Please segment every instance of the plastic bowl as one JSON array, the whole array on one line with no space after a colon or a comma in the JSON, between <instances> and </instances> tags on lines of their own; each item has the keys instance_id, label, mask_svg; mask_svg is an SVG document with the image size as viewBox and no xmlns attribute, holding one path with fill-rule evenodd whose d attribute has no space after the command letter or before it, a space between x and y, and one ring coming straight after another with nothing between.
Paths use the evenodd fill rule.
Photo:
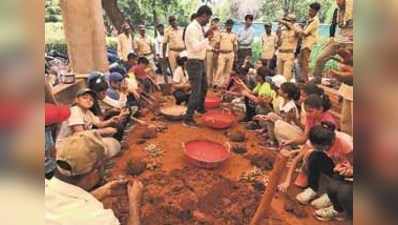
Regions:
<instances>
[{"instance_id":1,"label":"plastic bowl","mask_svg":"<svg viewBox=\"0 0 398 225\"><path fill-rule=\"evenodd\" d=\"M188 107L184 106L172 105L174 106L169 106L160 108L160 114L164 116L166 119L174 121L182 120L184 118L187 108Z\"/></svg>"},{"instance_id":2,"label":"plastic bowl","mask_svg":"<svg viewBox=\"0 0 398 225\"><path fill-rule=\"evenodd\" d=\"M217 97L206 97L205 100L204 104L206 109L214 109L219 107L221 103L221 98Z\"/></svg>"},{"instance_id":3,"label":"plastic bowl","mask_svg":"<svg viewBox=\"0 0 398 225\"><path fill-rule=\"evenodd\" d=\"M224 145L213 141L207 140L194 140L188 142L184 144L184 152L186 160L190 163L196 166L203 168L209 168L207 169L215 168L219 166L226 160L227 160L230 155L230 148L228 144Z\"/></svg>"},{"instance_id":4,"label":"plastic bowl","mask_svg":"<svg viewBox=\"0 0 398 225\"><path fill-rule=\"evenodd\" d=\"M213 110L204 114L202 117L203 124L208 127L216 129L226 129L231 127L235 121L235 116L231 113L226 111L220 110Z\"/></svg>"}]
</instances>

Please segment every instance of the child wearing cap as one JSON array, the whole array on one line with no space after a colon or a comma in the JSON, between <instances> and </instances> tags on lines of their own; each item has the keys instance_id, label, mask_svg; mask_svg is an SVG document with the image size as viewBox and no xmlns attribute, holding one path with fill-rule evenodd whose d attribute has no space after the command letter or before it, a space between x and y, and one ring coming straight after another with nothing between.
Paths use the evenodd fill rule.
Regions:
<instances>
[{"instance_id":1,"label":"child wearing cap","mask_svg":"<svg viewBox=\"0 0 398 225\"><path fill-rule=\"evenodd\" d=\"M63 122L59 133L56 142L56 148L62 147L64 139L78 133L84 131L91 130L95 130L98 134L102 136L102 139L106 146L106 155L111 158L119 152L121 147L119 142L111 137L118 131L113 127L121 121L121 116L115 116L110 119L105 121L101 121L99 117L95 116L93 112L90 110L94 105L96 94L90 89L86 88L78 91L75 98L75 102L74 106L70 108L71 113L69 119Z\"/></svg>"}]
</instances>

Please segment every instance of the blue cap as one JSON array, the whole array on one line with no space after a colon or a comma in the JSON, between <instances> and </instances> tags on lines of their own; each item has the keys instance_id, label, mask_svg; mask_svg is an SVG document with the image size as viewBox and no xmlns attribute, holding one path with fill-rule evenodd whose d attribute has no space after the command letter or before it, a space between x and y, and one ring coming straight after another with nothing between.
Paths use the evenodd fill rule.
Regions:
<instances>
[{"instance_id":1,"label":"blue cap","mask_svg":"<svg viewBox=\"0 0 398 225\"><path fill-rule=\"evenodd\" d=\"M122 81L124 78L120 73L114 72L110 74L109 77L109 81Z\"/></svg>"}]
</instances>

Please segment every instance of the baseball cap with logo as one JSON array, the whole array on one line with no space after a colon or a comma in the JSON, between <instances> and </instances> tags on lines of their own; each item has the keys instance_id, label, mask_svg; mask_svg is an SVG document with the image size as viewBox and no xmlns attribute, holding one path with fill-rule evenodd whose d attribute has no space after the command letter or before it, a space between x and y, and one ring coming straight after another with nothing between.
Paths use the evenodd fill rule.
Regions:
<instances>
[{"instance_id":1,"label":"baseball cap with logo","mask_svg":"<svg viewBox=\"0 0 398 225\"><path fill-rule=\"evenodd\" d=\"M64 139L58 147L56 156L57 164L58 171L62 174L66 176L75 176L87 174L93 170L99 161L100 162L105 156L105 145L102 140L98 133L94 131L83 131L85 132L80 132L73 135ZM60 166L62 161L66 163L71 167L67 169Z\"/></svg>"}]
</instances>

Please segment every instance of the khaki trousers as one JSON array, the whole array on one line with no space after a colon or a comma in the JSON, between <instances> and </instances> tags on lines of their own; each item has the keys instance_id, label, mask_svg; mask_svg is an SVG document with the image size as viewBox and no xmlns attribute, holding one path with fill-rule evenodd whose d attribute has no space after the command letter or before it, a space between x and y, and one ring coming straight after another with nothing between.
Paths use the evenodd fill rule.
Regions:
<instances>
[{"instance_id":1,"label":"khaki trousers","mask_svg":"<svg viewBox=\"0 0 398 225\"><path fill-rule=\"evenodd\" d=\"M174 72L177 67L177 58L180 53L181 52L170 50L169 49L168 56L168 57L172 74L174 74Z\"/></svg>"},{"instance_id":2,"label":"khaki trousers","mask_svg":"<svg viewBox=\"0 0 398 225\"><path fill-rule=\"evenodd\" d=\"M233 52L229 53L220 53L218 59L218 66L216 74L213 81L214 83L214 85L216 85L220 87L224 86L229 79L232 72L234 60L234 56L235 56Z\"/></svg>"},{"instance_id":3,"label":"khaki trousers","mask_svg":"<svg viewBox=\"0 0 398 225\"><path fill-rule=\"evenodd\" d=\"M292 78L293 74L292 75L292 71L294 64L294 53L279 53L277 59L277 73L283 75L289 82Z\"/></svg>"},{"instance_id":4,"label":"khaki trousers","mask_svg":"<svg viewBox=\"0 0 398 225\"><path fill-rule=\"evenodd\" d=\"M318 56L316 62L313 75L314 75L314 78L320 81L322 77L322 73L325 65L331 58L337 54L337 50L340 45L333 40L331 40L324 48Z\"/></svg>"},{"instance_id":5,"label":"khaki trousers","mask_svg":"<svg viewBox=\"0 0 398 225\"><path fill-rule=\"evenodd\" d=\"M292 125L282 120L277 120L275 123L274 127L274 131L275 137L279 143L282 143L282 141L286 141L293 140L299 137L303 134L303 131L298 127Z\"/></svg>"},{"instance_id":6,"label":"khaki trousers","mask_svg":"<svg viewBox=\"0 0 398 225\"><path fill-rule=\"evenodd\" d=\"M341 114L340 127L342 131L351 135L353 134L353 86L350 86L343 83L339 89L339 93L343 98Z\"/></svg>"},{"instance_id":7,"label":"khaki trousers","mask_svg":"<svg viewBox=\"0 0 398 225\"><path fill-rule=\"evenodd\" d=\"M301 50L299 57L299 62L301 70L301 74L300 79L305 82L309 81L308 80L309 66L311 53L311 49L307 48L305 48Z\"/></svg>"},{"instance_id":8,"label":"khaki trousers","mask_svg":"<svg viewBox=\"0 0 398 225\"><path fill-rule=\"evenodd\" d=\"M214 83L214 77L216 72L217 64L216 65L217 59L216 60L217 55L213 53L215 52L209 51L207 51L206 58L206 74L209 87L211 87Z\"/></svg>"}]
</instances>

